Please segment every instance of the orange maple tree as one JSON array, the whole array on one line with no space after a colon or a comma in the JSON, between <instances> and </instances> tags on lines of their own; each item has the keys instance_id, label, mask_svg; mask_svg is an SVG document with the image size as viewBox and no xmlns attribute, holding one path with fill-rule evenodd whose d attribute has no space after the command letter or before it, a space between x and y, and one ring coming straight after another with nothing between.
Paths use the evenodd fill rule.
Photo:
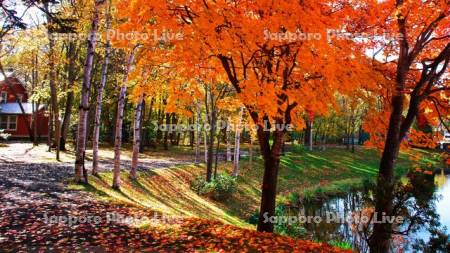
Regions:
<instances>
[{"instance_id":1,"label":"orange maple tree","mask_svg":"<svg viewBox=\"0 0 450 253\"><path fill-rule=\"evenodd\" d=\"M178 66L181 70L192 69L192 74L206 65L218 72L225 74L258 128L257 135L265 167L262 189L262 195L258 231L273 231L273 224L264 223L264 215L273 216L275 211L276 186L280 161L281 149L289 124L304 125L301 115L308 109L319 115L326 112L336 92L347 92L368 81L368 77L371 73L365 56L350 40L329 36L329 29L342 30L347 10L351 6L335 1L262 1L145 1L120 1L121 15L127 30L131 32L152 34L156 31L184 32L181 40L172 40L171 56L167 60Z\"/></svg>"},{"instance_id":2,"label":"orange maple tree","mask_svg":"<svg viewBox=\"0 0 450 253\"><path fill-rule=\"evenodd\" d=\"M373 37L368 41L364 42L366 48L376 48L379 55L374 64L385 76L387 81L379 89L382 100L381 110L372 112L371 116L377 118L379 123L372 128L371 133L376 139L383 151L381 160L377 187L375 212L389 215L393 214L394 171L400 147L413 143L425 146L434 145L432 141L421 131L420 127L425 122L437 124L439 122L447 128L450 97L449 75L448 70L450 59L450 6L448 1L442 0L412 1L394 0L386 1L371 1L361 3L362 18L357 22L353 24L354 31L366 30L372 33ZM392 224L374 224L374 230L369 242L372 252L387 252L389 248L389 242L392 232ZM418 126L411 129L416 121Z\"/></svg>"}]
</instances>

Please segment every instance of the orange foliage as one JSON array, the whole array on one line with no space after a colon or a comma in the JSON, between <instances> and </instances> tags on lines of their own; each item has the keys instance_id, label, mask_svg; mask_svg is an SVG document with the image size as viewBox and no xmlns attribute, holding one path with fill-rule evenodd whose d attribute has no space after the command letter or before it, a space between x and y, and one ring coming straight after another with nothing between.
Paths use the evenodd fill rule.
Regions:
<instances>
[{"instance_id":1,"label":"orange foliage","mask_svg":"<svg viewBox=\"0 0 450 253\"><path fill-rule=\"evenodd\" d=\"M229 82L236 90L240 99L250 112L257 112L258 118L253 118L256 122L264 117L285 122L285 115L295 123L303 126L302 114L307 108L319 116L327 113L330 104L334 103L336 92L348 93L361 85L371 85L374 74L369 67L370 63L352 40L338 39L327 35L330 29L340 30L343 26L343 17L346 16L347 6L335 6L326 1L309 0L300 2L287 0L279 1L201 1L154 1L136 0L134 1L119 1L120 19L124 20L119 29L124 32L146 33L151 35L169 31L173 33L183 32L182 39L163 40L164 45L171 45L164 59L182 76L188 79L198 77L204 80L218 79ZM154 47L156 38L150 35L148 40L141 42L144 47ZM297 40L292 41L281 38L297 32Z\"/></svg>"}]
</instances>

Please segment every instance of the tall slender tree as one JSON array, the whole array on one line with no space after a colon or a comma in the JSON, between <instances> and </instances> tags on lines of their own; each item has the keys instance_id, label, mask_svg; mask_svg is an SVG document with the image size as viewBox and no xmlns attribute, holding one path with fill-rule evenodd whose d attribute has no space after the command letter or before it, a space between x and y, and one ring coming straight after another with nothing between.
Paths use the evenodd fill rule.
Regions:
<instances>
[{"instance_id":1,"label":"tall slender tree","mask_svg":"<svg viewBox=\"0 0 450 253\"><path fill-rule=\"evenodd\" d=\"M82 177L84 177L84 181L87 183L88 176L85 167L86 144L88 115L90 107L90 101L89 101L91 85L91 75L97 40L96 40L99 23L99 14L100 8L104 1L102 0L95 0L91 26L89 36L87 42L87 53L84 65L83 78L79 110L77 136L77 144L75 156L76 156L75 165L75 182L83 182Z\"/></svg>"},{"instance_id":2,"label":"tall slender tree","mask_svg":"<svg viewBox=\"0 0 450 253\"><path fill-rule=\"evenodd\" d=\"M139 150L141 146L141 140L142 136L141 135L142 113L144 101L144 93L141 92L139 99L136 106L134 118L133 139L133 147L132 160L131 167L130 176L132 179L136 179L136 173L138 165Z\"/></svg>"},{"instance_id":3,"label":"tall slender tree","mask_svg":"<svg viewBox=\"0 0 450 253\"><path fill-rule=\"evenodd\" d=\"M381 41L386 59L397 59L393 61L385 61L383 65L388 65L383 70L389 81L385 88L389 91L390 96L386 97L387 124L389 129L381 135L385 138L382 144L383 150L379 168L375 206L375 210L377 214L393 215L394 209L393 203L395 186L394 171L401 146L407 144L405 140L408 133L411 140L415 136L409 131L421 109L427 108L429 117L440 118L440 111L448 111L449 79L448 70L450 59L450 37L448 33L450 8L447 1L413 1L393 0L373 4L375 5L370 7L381 12L377 16L385 18L375 19L375 23L368 24L369 27L374 27L384 34L396 34L395 39ZM392 235L395 231L390 223L376 223L369 241L371 252L388 252ZM390 19L386 17L395 17Z\"/></svg>"},{"instance_id":4,"label":"tall slender tree","mask_svg":"<svg viewBox=\"0 0 450 253\"><path fill-rule=\"evenodd\" d=\"M117 112L115 130L114 155L113 181L112 187L115 189L120 189L121 182L120 177L121 165L120 163L122 139L122 132L124 113L125 102L128 84L128 80L130 71L131 71L135 56L136 51L139 45L136 45L130 52L128 58L126 68L120 89L119 98L117 108Z\"/></svg>"},{"instance_id":5,"label":"tall slender tree","mask_svg":"<svg viewBox=\"0 0 450 253\"><path fill-rule=\"evenodd\" d=\"M93 139L93 161L92 174L94 175L98 174L99 146L100 130L102 109L103 103L103 94L106 84L108 76L108 68L110 59L111 49L111 45L110 38L107 36L106 40L104 61L102 66L101 79L97 90L97 94L95 112ZM106 25L106 30L108 34L111 24L111 8L112 4L111 0L108 0L106 15L105 19Z\"/></svg>"},{"instance_id":6,"label":"tall slender tree","mask_svg":"<svg viewBox=\"0 0 450 253\"><path fill-rule=\"evenodd\" d=\"M48 57L49 59L48 64L49 62L49 79L50 93L51 109L52 107L51 113L53 118L54 134L54 138L53 145L55 145L56 153L56 159L60 161L60 149L61 127L61 123L59 115L58 90L56 82L55 49L55 43L53 35L53 29L54 31L52 20L50 16L49 2L45 2L45 9L47 13L47 26L49 45Z\"/></svg>"}]
</instances>

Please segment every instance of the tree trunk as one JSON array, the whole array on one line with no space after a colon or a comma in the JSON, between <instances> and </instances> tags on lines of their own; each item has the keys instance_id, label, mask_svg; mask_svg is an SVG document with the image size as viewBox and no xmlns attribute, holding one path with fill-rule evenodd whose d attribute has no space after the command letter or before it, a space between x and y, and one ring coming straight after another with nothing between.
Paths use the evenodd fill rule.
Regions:
<instances>
[{"instance_id":1,"label":"tree trunk","mask_svg":"<svg viewBox=\"0 0 450 253\"><path fill-rule=\"evenodd\" d=\"M232 174L235 178L236 177L239 175L239 171L240 149L240 145L241 127L244 109L244 107L241 107L239 114L239 119L235 134L235 142L234 153L233 170Z\"/></svg>"},{"instance_id":2,"label":"tree trunk","mask_svg":"<svg viewBox=\"0 0 450 253\"><path fill-rule=\"evenodd\" d=\"M195 131L196 137L195 154L195 164L198 164L199 162L199 158L200 140L200 116L201 112L200 111L200 107L199 103L197 103L196 108L196 118Z\"/></svg>"},{"instance_id":3,"label":"tree trunk","mask_svg":"<svg viewBox=\"0 0 450 253\"><path fill-rule=\"evenodd\" d=\"M98 166L99 154L98 156L99 150L99 141L100 133L101 119L103 100L103 94L106 84L108 76L108 68L110 59L111 49L111 43L108 37L107 39L105 49L105 56L102 68L101 79L97 92L96 104L94 120L94 127L92 145L93 143L93 161L92 174L97 175L99 170ZM108 4L106 16L106 30L109 31L111 20L110 22L111 2L108 0Z\"/></svg>"},{"instance_id":4,"label":"tree trunk","mask_svg":"<svg viewBox=\"0 0 450 253\"><path fill-rule=\"evenodd\" d=\"M207 163L208 159L208 147L207 134L206 130L203 131L204 139L204 160L205 164Z\"/></svg>"},{"instance_id":5,"label":"tree trunk","mask_svg":"<svg viewBox=\"0 0 450 253\"><path fill-rule=\"evenodd\" d=\"M152 117L153 117L153 112L154 98L152 98L150 102L150 105L148 109L147 117L146 118L144 114L143 116L144 120L142 121L142 125L143 133L142 138L143 150L146 149L144 148L150 144L150 142L149 129ZM144 103L145 105L145 101L144 99Z\"/></svg>"},{"instance_id":6,"label":"tree trunk","mask_svg":"<svg viewBox=\"0 0 450 253\"><path fill-rule=\"evenodd\" d=\"M66 147L65 147L69 131L73 105L74 101L74 93L73 89L75 85L76 78L76 74L74 68L77 58L78 54L77 45L74 41L70 41L67 47L67 52L68 63L66 64L66 68L68 79L68 88L69 90L67 94L65 109L63 121L61 129L61 137L60 146L61 150L66 150Z\"/></svg>"},{"instance_id":7,"label":"tree trunk","mask_svg":"<svg viewBox=\"0 0 450 253\"><path fill-rule=\"evenodd\" d=\"M130 178L132 179L136 179L136 173L137 169L139 152L140 148L141 140L141 132L142 112L144 97L143 92L140 96L139 101L136 107L135 115L134 120L134 129L133 148L132 161L131 165Z\"/></svg>"},{"instance_id":8,"label":"tree trunk","mask_svg":"<svg viewBox=\"0 0 450 253\"><path fill-rule=\"evenodd\" d=\"M284 140L284 132L276 132L272 135L274 143L270 149L268 134L262 130L258 130L258 138L262 155L264 160L264 172L262 190L261 202L259 218L257 228L258 231L273 232L274 224L268 221L265 217L269 218L275 216L276 198L277 181L280 162L281 150L282 144Z\"/></svg>"},{"instance_id":9,"label":"tree trunk","mask_svg":"<svg viewBox=\"0 0 450 253\"><path fill-rule=\"evenodd\" d=\"M65 147L68 134L70 125L70 121L72 113L72 109L74 100L74 92L70 90L67 94L67 99L65 107L65 111L63 119L62 127L61 131L60 148L62 150L66 150L66 147Z\"/></svg>"},{"instance_id":10,"label":"tree trunk","mask_svg":"<svg viewBox=\"0 0 450 253\"><path fill-rule=\"evenodd\" d=\"M142 104L141 107L141 111L139 128L140 142L139 149L139 153L143 153L144 151L144 143L143 139L144 137L143 128L143 124L145 119L146 107L145 98L145 94L143 94Z\"/></svg>"},{"instance_id":11,"label":"tree trunk","mask_svg":"<svg viewBox=\"0 0 450 253\"><path fill-rule=\"evenodd\" d=\"M403 107L403 99L402 95L395 95L392 101L393 110L391 114L389 127L385 145L380 164L375 197L375 213L382 215L391 216L393 211L394 172L394 169L400 146L400 129ZM372 252L377 253L389 252L392 224L388 223L375 223L372 235L369 239L369 244Z\"/></svg>"},{"instance_id":12,"label":"tree trunk","mask_svg":"<svg viewBox=\"0 0 450 253\"><path fill-rule=\"evenodd\" d=\"M53 130L53 124L52 109L53 111L51 104L49 107L49 114L48 131L47 142L48 148L48 152L51 152L52 148Z\"/></svg>"},{"instance_id":13,"label":"tree trunk","mask_svg":"<svg viewBox=\"0 0 450 253\"><path fill-rule=\"evenodd\" d=\"M96 34L98 29L99 15L99 9L100 3L96 2L94 9L94 15L92 21L91 30L89 35L86 62L85 60L84 69L83 82L81 94L79 116L79 120L77 134L77 142L75 168L75 181L78 183L82 181L82 171L85 166L86 133L87 125L87 118L89 110L89 98L91 83L90 84L93 61L95 52L96 40ZM88 175L84 174L85 182Z\"/></svg>"},{"instance_id":14,"label":"tree trunk","mask_svg":"<svg viewBox=\"0 0 450 253\"><path fill-rule=\"evenodd\" d=\"M195 130L193 130L190 126L189 131L189 145L191 148L192 149L194 148L195 136ZM194 117L192 117L189 121L190 124L194 124L195 120L194 122Z\"/></svg>"},{"instance_id":15,"label":"tree trunk","mask_svg":"<svg viewBox=\"0 0 450 253\"><path fill-rule=\"evenodd\" d=\"M227 144L226 151L226 161L228 162L232 161L231 141L231 131L227 120L226 135L226 146Z\"/></svg>"},{"instance_id":16,"label":"tree trunk","mask_svg":"<svg viewBox=\"0 0 450 253\"><path fill-rule=\"evenodd\" d=\"M171 119L171 114L169 113L165 113L166 123L166 128L164 134L164 140L163 144L164 150L168 150L169 148L169 136L171 129L170 131L171 125L170 127Z\"/></svg>"},{"instance_id":17,"label":"tree trunk","mask_svg":"<svg viewBox=\"0 0 450 253\"><path fill-rule=\"evenodd\" d=\"M51 27L52 23L51 18L47 15L47 25L49 45L49 49L48 53L49 59L49 75L50 97L52 109L53 123L55 128L54 133L54 143L56 150L56 158L59 162L60 158L60 146L61 128L61 124L59 116L59 111L57 91L56 82L55 56L55 42L52 34ZM49 10L48 3L45 3L45 8L48 14Z\"/></svg>"},{"instance_id":18,"label":"tree trunk","mask_svg":"<svg viewBox=\"0 0 450 253\"><path fill-rule=\"evenodd\" d=\"M217 142L215 156L214 173L214 178L217 178L217 171L218 163L218 159L220 148L220 131L217 137Z\"/></svg>"},{"instance_id":19,"label":"tree trunk","mask_svg":"<svg viewBox=\"0 0 450 253\"><path fill-rule=\"evenodd\" d=\"M207 167L207 176L206 178L207 182L210 182L212 178L213 172L213 167L214 143L216 128L216 120L217 122L216 116L217 112L215 107L212 102L213 102L211 98L211 112L210 129L208 146Z\"/></svg>"},{"instance_id":20,"label":"tree trunk","mask_svg":"<svg viewBox=\"0 0 450 253\"><path fill-rule=\"evenodd\" d=\"M130 55L127 64L126 72L125 72L120 92L117 110L116 125L115 130L114 159L113 178L113 182L112 187L117 190L120 189L120 183L121 185L120 176L120 160L121 150L120 152L122 141L122 131L124 112L126 92L127 91L128 75L131 69L134 59L135 52L136 46L130 53Z\"/></svg>"},{"instance_id":21,"label":"tree trunk","mask_svg":"<svg viewBox=\"0 0 450 253\"><path fill-rule=\"evenodd\" d=\"M34 146L38 146L39 142L38 137L37 120L37 116L39 107L39 101L35 102L32 102L32 113L33 111L32 119L33 139L33 144ZM32 74L32 91L34 94L38 83L38 70L37 72L38 60L37 53L35 53L32 62L33 67Z\"/></svg>"},{"instance_id":22,"label":"tree trunk","mask_svg":"<svg viewBox=\"0 0 450 253\"><path fill-rule=\"evenodd\" d=\"M384 148L381 160L377 182L377 188L375 194L375 213L381 215L391 216L393 211L394 171L395 165L398 155L401 141L403 137L401 133L402 118L404 98L403 92L406 82L408 49L406 38L402 37L400 41L400 53L397 67L396 82L396 90L392 98L391 107L392 109L389 121L389 125ZM383 223L375 223L372 234L369 239L370 252L375 253L381 253L388 252L390 247L392 224L387 222ZM399 25L404 28L404 20L399 20Z\"/></svg>"}]
</instances>

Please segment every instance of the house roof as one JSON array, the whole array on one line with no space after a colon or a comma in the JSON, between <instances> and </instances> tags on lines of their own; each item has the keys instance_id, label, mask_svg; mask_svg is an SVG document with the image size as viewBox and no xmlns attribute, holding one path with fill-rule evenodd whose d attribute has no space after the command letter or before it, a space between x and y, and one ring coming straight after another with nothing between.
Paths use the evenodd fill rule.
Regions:
<instances>
[{"instance_id":1,"label":"house roof","mask_svg":"<svg viewBox=\"0 0 450 253\"><path fill-rule=\"evenodd\" d=\"M21 78L13 72L8 72L6 77L6 79L4 75L0 73L0 84L2 84L6 81L4 80L7 79L11 82L15 84L19 84L20 85L26 90L26 82Z\"/></svg>"},{"instance_id":2,"label":"house roof","mask_svg":"<svg viewBox=\"0 0 450 253\"><path fill-rule=\"evenodd\" d=\"M0 105L0 114L22 114L21 107L20 109L19 103L3 103L1 104ZM26 114L32 114L33 110L32 105L31 103L22 103L22 105ZM38 111L45 109L45 105L39 105Z\"/></svg>"}]
</instances>

